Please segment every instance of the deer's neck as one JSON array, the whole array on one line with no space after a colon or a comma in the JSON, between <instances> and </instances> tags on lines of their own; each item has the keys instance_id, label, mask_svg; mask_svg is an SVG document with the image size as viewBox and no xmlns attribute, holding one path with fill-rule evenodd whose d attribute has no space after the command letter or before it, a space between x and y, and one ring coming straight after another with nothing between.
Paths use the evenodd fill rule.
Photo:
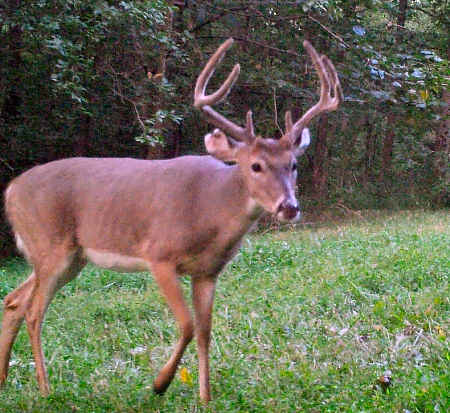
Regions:
<instances>
[{"instance_id":1,"label":"deer's neck","mask_svg":"<svg viewBox=\"0 0 450 413\"><path fill-rule=\"evenodd\" d=\"M228 215L228 219L237 226L236 230L241 231L244 233L248 231L252 224L261 216L263 209L252 199L239 166L233 165L220 171L219 178L220 184L216 187L221 194L225 198L221 209L224 215Z\"/></svg>"}]
</instances>

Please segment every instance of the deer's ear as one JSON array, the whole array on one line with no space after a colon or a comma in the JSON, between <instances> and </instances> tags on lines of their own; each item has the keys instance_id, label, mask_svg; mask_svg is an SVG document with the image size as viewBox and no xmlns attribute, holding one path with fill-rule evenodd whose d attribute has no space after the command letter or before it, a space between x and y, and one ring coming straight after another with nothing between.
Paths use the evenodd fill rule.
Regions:
<instances>
[{"instance_id":1,"label":"deer's ear","mask_svg":"<svg viewBox=\"0 0 450 413\"><path fill-rule=\"evenodd\" d=\"M310 143L310 132L308 128L304 128L301 135L296 141L294 145L295 145L295 156L298 157L302 155L303 155Z\"/></svg>"},{"instance_id":2,"label":"deer's ear","mask_svg":"<svg viewBox=\"0 0 450 413\"><path fill-rule=\"evenodd\" d=\"M218 159L227 162L231 162L236 161L236 155L239 150L244 144L233 139L227 136L225 133L218 129L216 129L211 133L207 134L204 139L206 148L209 154Z\"/></svg>"}]
</instances>

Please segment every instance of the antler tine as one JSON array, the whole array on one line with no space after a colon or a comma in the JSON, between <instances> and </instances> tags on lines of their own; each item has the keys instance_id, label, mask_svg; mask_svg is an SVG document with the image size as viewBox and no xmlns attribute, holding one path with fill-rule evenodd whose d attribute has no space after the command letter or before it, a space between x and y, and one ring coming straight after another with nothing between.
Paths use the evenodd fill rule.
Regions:
<instances>
[{"instance_id":1,"label":"antler tine","mask_svg":"<svg viewBox=\"0 0 450 413\"><path fill-rule=\"evenodd\" d=\"M249 143L255 138L251 110L247 114L246 128L243 128L227 119L212 109L211 105L219 102L225 98L230 91L240 72L240 65L236 64L233 69L219 89L210 95L206 95L206 88L209 81L217 66L223 58L226 52L232 45L234 41L232 38L228 38L217 50L211 57L200 74L197 80L194 93L194 106L200 109L206 114L209 121L237 140Z\"/></svg>"},{"instance_id":2,"label":"antler tine","mask_svg":"<svg viewBox=\"0 0 450 413\"><path fill-rule=\"evenodd\" d=\"M292 114L290 110L287 110L285 114L285 134L289 134L292 130L293 127Z\"/></svg>"},{"instance_id":3,"label":"antler tine","mask_svg":"<svg viewBox=\"0 0 450 413\"><path fill-rule=\"evenodd\" d=\"M200 108L205 105L211 105L220 102L229 92L240 73L240 65L236 64L233 68L232 72L230 73L225 81L217 91L210 95L205 94L207 85L217 66L222 60L226 52L232 45L234 40L230 38L222 44L211 57L198 77L195 88L194 97L194 106Z\"/></svg>"},{"instance_id":4,"label":"antler tine","mask_svg":"<svg viewBox=\"0 0 450 413\"><path fill-rule=\"evenodd\" d=\"M312 107L296 122L292 126L292 117L286 113L286 131L285 136L288 136L291 141L296 143L300 137L303 130L310 121L321 112L335 111L343 99L343 95L337 72L334 66L328 57L324 55L320 56L309 42L305 40L303 44L305 48L312 60L319 77L321 86L320 89L320 97L318 102ZM330 90L333 89L333 96Z\"/></svg>"},{"instance_id":5,"label":"antler tine","mask_svg":"<svg viewBox=\"0 0 450 413\"><path fill-rule=\"evenodd\" d=\"M344 96L337 72L331 60L327 56L323 55L322 59L327 69L328 74L332 76L333 94L334 95L330 103L330 107L329 111L336 110L339 104L344 100Z\"/></svg>"},{"instance_id":6,"label":"antler tine","mask_svg":"<svg viewBox=\"0 0 450 413\"><path fill-rule=\"evenodd\" d=\"M250 109L247 113L246 118L246 128L245 128L247 135L253 138L255 137L254 130L253 119L252 112Z\"/></svg>"}]
</instances>

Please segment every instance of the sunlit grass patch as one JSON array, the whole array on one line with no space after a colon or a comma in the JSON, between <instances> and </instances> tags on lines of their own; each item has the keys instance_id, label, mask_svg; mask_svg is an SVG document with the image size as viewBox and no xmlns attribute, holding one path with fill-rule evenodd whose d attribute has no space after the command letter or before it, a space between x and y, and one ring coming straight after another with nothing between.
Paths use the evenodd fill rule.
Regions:
<instances>
[{"instance_id":1,"label":"sunlit grass patch","mask_svg":"<svg viewBox=\"0 0 450 413\"><path fill-rule=\"evenodd\" d=\"M237 257L220 277L217 289L211 350L211 379L214 399L208 408L202 407L198 397L195 346L189 346L180 370L164 397L155 396L151 389L153 379L170 354L177 332L171 315L149 274L117 274L88 266L77 279L59 293L50 307L44 327L43 340L53 394L45 400L38 394L28 337L23 329L14 348L11 371L6 387L0 394L0 410L7 412L30 411L40 412L79 411L99 412L112 411L243 411L247 412L342 411L445 412L449 410L449 320L450 310L448 282L450 251L450 220L447 212L406 211L391 215L384 213L361 213L361 217L329 224L310 224L249 236ZM0 266L0 297L12 290L28 272L22 260L11 260ZM186 296L190 295L188 278L182 280ZM389 376L389 384L382 385L379 378Z\"/></svg>"}]
</instances>

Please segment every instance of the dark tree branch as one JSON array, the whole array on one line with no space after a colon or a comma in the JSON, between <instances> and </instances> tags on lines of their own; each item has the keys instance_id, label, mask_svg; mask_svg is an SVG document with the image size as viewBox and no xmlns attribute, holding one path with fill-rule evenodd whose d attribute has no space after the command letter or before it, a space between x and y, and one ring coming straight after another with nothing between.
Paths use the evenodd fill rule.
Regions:
<instances>
[{"instance_id":1,"label":"dark tree branch","mask_svg":"<svg viewBox=\"0 0 450 413\"><path fill-rule=\"evenodd\" d=\"M210 19L199 24L190 30L190 32L196 32L200 30L202 28L219 20L225 16L232 13L236 11L245 10L248 8L246 7L236 7L238 8L225 9L219 14L210 18Z\"/></svg>"},{"instance_id":2,"label":"dark tree branch","mask_svg":"<svg viewBox=\"0 0 450 413\"><path fill-rule=\"evenodd\" d=\"M237 41L239 41L254 44L261 47L281 53L287 54L301 58L302 56L295 52L291 50L282 49L271 46L265 43L249 39L234 36L233 38ZM225 39L229 36L200 36L197 38L202 39Z\"/></svg>"}]
</instances>

